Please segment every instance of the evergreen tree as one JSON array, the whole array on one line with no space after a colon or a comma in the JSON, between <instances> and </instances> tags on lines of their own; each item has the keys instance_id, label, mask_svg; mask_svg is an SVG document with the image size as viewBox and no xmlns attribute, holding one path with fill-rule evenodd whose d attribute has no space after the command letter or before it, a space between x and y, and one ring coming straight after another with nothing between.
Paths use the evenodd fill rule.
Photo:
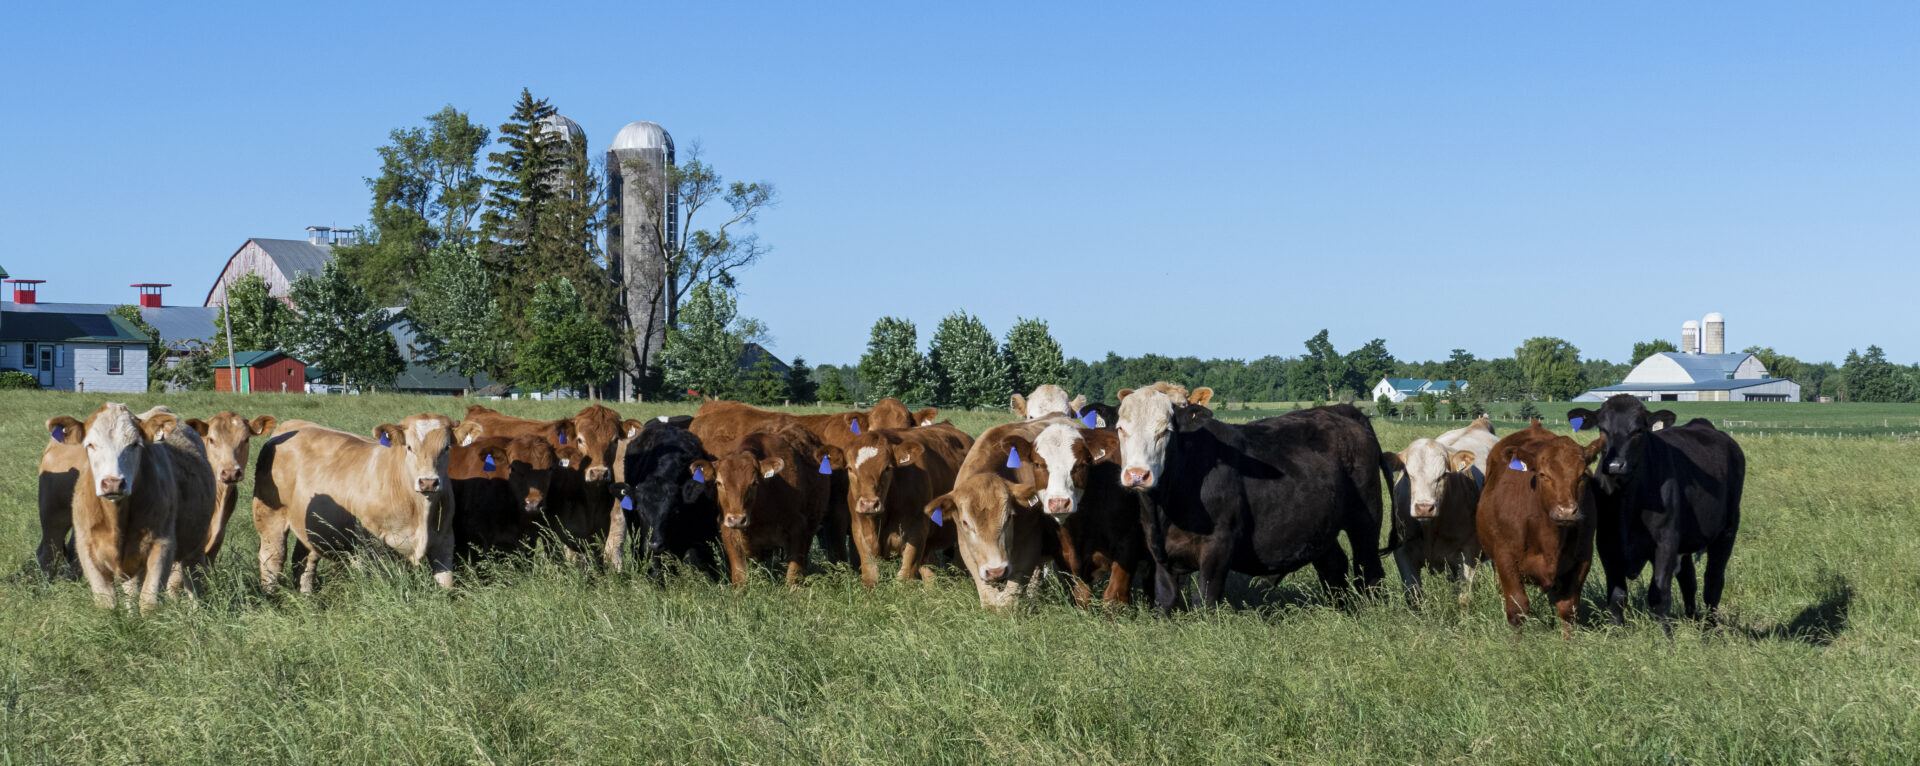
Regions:
<instances>
[{"instance_id":1,"label":"evergreen tree","mask_svg":"<svg viewBox=\"0 0 1920 766\"><path fill-rule=\"evenodd\" d=\"M666 381L672 391L692 391L696 395L719 399L734 397L739 387L739 365L747 340L737 320L737 301L728 291L706 283L694 286L681 313L679 326L669 328L665 345L660 354Z\"/></svg>"},{"instance_id":2,"label":"evergreen tree","mask_svg":"<svg viewBox=\"0 0 1920 766\"><path fill-rule=\"evenodd\" d=\"M796 356L791 363L787 377L787 384L791 400L797 404L810 404L815 402L819 396L817 392L818 388L813 371L809 368L803 357Z\"/></svg>"},{"instance_id":3,"label":"evergreen tree","mask_svg":"<svg viewBox=\"0 0 1920 766\"><path fill-rule=\"evenodd\" d=\"M792 397L787 378L779 373L774 367L770 356L763 353L746 375L744 387L749 403L764 406L776 405L790 401Z\"/></svg>"},{"instance_id":4,"label":"evergreen tree","mask_svg":"<svg viewBox=\"0 0 1920 766\"><path fill-rule=\"evenodd\" d=\"M1448 361L1443 364L1444 375L1450 380L1467 380L1476 363L1474 355L1464 349L1457 348L1452 350Z\"/></svg>"},{"instance_id":5,"label":"evergreen tree","mask_svg":"<svg viewBox=\"0 0 1920 766\"><path fill-rule=\"evenodd\" d=\"M1008 369L1008 376L1013 392L1025 394L1044 384L1063 384L1068 382L1066 364L1061 346L1050 334L1048 324L1043 320L1022 318L1007 332L1004 352Z\"/></svg>"},{"instance_id":6,"label":"evergreen tree","mask_svg":"<svg viewBox=\"0 0 1920 766\"><path fill-rule=\"evenodd\" d=\"M470 379L484 372L504 379L507 359L503 345L502 316L493 294L493 280L486 270L475 245L447 243L434 248L430 255L426 278L405 313L422 345L424 361L438 372L452 372Z\"/></svg>"},{"instance_id":7,"label":"evergreen tree","mask_svg":"<svg viewBox=\"0 0 1920 766\"><path fill-rule=\"evenodd\" d=\"M1526 399L1522 403L1517 415L1520 420L1525 421L1535 419L1540 417L1540 413L1535 403L1532 399Z\"/></svg>"},{"instance_id":8,"label":"evergreen tree","mask_svg":"<svg viewBox=\"0 0 1920 766\"><path fill-rule=\"evenodd\" d=\"M1007 361L999 352L993 336L979 319L962 311L956 311L943 319L931 340L928 361L935 383L936 402L941 406L973 408L1003 406L1012 392L1008 376Z\"/></svg>"},{"instance_id":9,"label":"evergreen tree","mask_svg":"<svg viewBox=\"0 0 1920 766\"><path fill-rule=\"evenodd\" d=\"M483 254L495 276L495 295L505 316L523 316L537 284L560 273L546 271L539 259L539 236L554 229L543 220L550 211L569 151L564 140L546 128L546 120L558 112L544 99L536 100L524 89L508 121L500 127L498 143L505 148L488 155L491 188L482 218Z\"/></svg>"},{"instance_id":10,"label":"evergreen tree","mask_svg":"<svg viewBox=\"0 0 1920 766\"><path fill-rule=\"evenodd\" d=\"M361 231L361 242L337 247L334 254L351 277L385 306L409 304L428 267L428 252L443 244L472 243L474 219L481 205L484 180L477 171L477 155L490 139L487 127L471 122L467 115L449 106L426 118L427 127L397 128L390 132L390 144L377 150L383 163L378 177L365 179L373 196L369 226Z\"/></svg>"},{"instance_id":11,"label":"evergreen tree","mask_svg":"<svg viewBox=\"0 0 1920 766\"><path fill-rule=\"evenodd\" d=\"M288 329L292 355L309 365L320 367L326 378L348 386L372 388L388 386L406 368L393 337L383 330L389 318L386 310L376 306L369 295L349 278L336 262L327 262L319 276L303 274L292 283L291 298L300 310Z\"/></svg>"},{"instance_id":12,"label":"evergreen tree","mask_svg":"<svg viewBox=\"0 0 1920 766\"><path fill-rule=\"evenodd\" d=\"M1515 357L1524 375L1527 393L1531 396L1550 401L1565 400L1577 395L1584 389L1578 348L1561 339L1550 337L1537 337L1526 340L1515 352Z\"/></svg>"},{"instance_id":13,"label":"evergreen tree","mask_svg":"<svg viewBox=\"0 0 1920 766\"><path fill-rule=\"evenodd\" d=\"M1630 365L1636 366L1649 357L1658 353L1667 352L1675 352L1679 350L1676 345L1666 339L1653 339L1653 340L1635 343L1632 350L1632 358Z\"/></svg>"},{"instance_id":14,"label":"evergreen tree","mask_svg":"<svg viewBox=\"0 0 1920 766\"><path fill-rule=\"evenodd\" d=\"M228 285L225 303L216 317L216 328L224 335L231 308L232 347L236 351L259 350L279 350L288 347L289 328L297 317L280 299L271 296L265 281L257 274L249 272ZM226 337L214 338L215 347L226 348Z\"/></svg>"},{"instance_id":15,"label":"evergreen tree","mask_svg":"<svg viewBox=\"0 0 1920 766\"><path fill-rule=\"evenodd\" d=\"M934 399L934 389L926 359L918 352L916 327L910 320L884 316L874 324L866 352L858 363L859 374L871 388L871 394L876 398L894 397L907 402L922 403Z\"/></svg>"},{"instance_id":16,"label":"evergreen tree","mask_svg":"<svg viewBox=\"0 0 1920 766\"><path fill-rule=\"evenodd\" d=\"M1381 417L1392 417L1396 415L1397 411L1394 403L1390 395L1386 393L1381 393L1376 399L1376 414Z\"/></svg>"},{"instance_id":17,"label":"evergreen tree","mask_svg":"<svg viewBox=\"0 0 1920 766\"><path fill-rule=\"evenodd\" d=\"M1438 399L1431 391L1422 391L1418 397L1418 402L1420 413L1423 418L1431 420L1437 415L1438 409Z\"/></svg>"},{"instance_id":18,"label":"evergreen tree","mask_svg":"<svg viewBox=\"0 0 1920 766\"><path fill-rule=\"evenodd\" d=\"M620 346L618 337L565 277L556 277L539 284L525 314L530 337L517 351L515 379L523 385L542 390L552 390L564 387L590 392L594 386L611 381L618 372Z\"/></svg>"}]
</instances>

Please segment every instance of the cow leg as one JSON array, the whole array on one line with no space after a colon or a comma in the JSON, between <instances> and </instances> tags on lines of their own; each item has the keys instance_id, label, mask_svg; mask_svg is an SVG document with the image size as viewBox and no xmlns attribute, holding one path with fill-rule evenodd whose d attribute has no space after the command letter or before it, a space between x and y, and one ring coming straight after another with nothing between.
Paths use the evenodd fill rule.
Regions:
<instances>
[{"instance_id":1,"label":"cow leg","mask_svg":"<svg viewBox=\"0 0 1920 766\"><path fill-rule=\"evenodd\" d=\"M1421 566L1408 549L1409 543L1403 541L1400 547L1393 553L1398 572L1402 580L1405 596L1410 607L1417 610L1422 578Z\"/></svg>"},{"instance_id":2,"label":"cow leg","mask_svg":"<svg viewBox=\"0 0 1920 766\"><path fill-rule=\"evenodd\" d=\"M286 553L286 538L288 527L283 516L256 499L253 503L254 517L260 541L258 556L262 589L268 596L276 593L284 565Z\"/></svg>"},{"instance_id":3,"label":"cow leg","mask_svg":"<svg viewBox=\"0 0 1920 766\"><path fill-rule=\"evenodd\" d=\"M899 530L901 537L901 562L896 577L900 580L906 580L921 576L923 568L930 574L930 567L923 567L922 562L929 532L930 521L920 514L914 514L901 519ZM923 579L932 579L929 575Z\"/></svg>"},{"instance_id":4,"label":"cow leg","mask_svg":"<svg viewBox=\"0 0 1920 766\"><path fill-rule=\"evenodd\" d=\"M624 546L628 524L625 513L616 502L609 515L608 532L603 554L609 568L616 573L622 572L624 567Z\"/></svg>"},{"instance_id":5,"label":"cow leg","mask_svg":"<svg viewBox=\"0 0 1920 766\"><path fill-rule=\"evenodd\" d=\"M314 592L319 562L319 554L317 550L309 545L296 534L293 549L293 556L299 569L298 579L299 591L304 595L309 595ZM350 561L358 561L357 557Z\"/></svg>"},{"instance_id":6,"label":"cow leg","mask_svg":"<svg viewBox=\"0 0 1920 766\"><path fill-rule=\"evenodd\" d=\"M1183 574L1174 572L1169 566L1157 562L1154 580L1156 606L1162 615L1167 615L1174 611L1180 600Z\"/></svg>"},{"instance_id":7,"label":"cow leg","mask_svg":"<svg viewBox=\"0 0 1920 766\"><path fill-rule=\"evenodd\" d=\"M1524 623L1529 607L1525 586L1518 573L1517 561L1511 564L1496 564L1495 569L1501 592L1503 605L1507 620L1514 629L1517 636Z\"/></svg>"},{"instance_id":8,"label":"cow leg","mask_svg":"<svg viewBox=\"0 0 1920 766\"><path fill-rule=\"evenodd\" d=\"M36 561L43 574L50 578L59 576L68 577L73 575L77 557L74 550L71 502L77 479L64 479L62 474L41 473L39 481L39 505L41 529L41 538L35 554Z\"/></svg>"},{"instance_id":9,"label":"cow leg","mask_svg":"<svg viewBox=\"0 0 1920 766\"><path fill-rule=\"evenodd\" d=\"M1681 554L1677 576L1677 582L1686 617L1690 620L1697 619L1696 600L1696 576L1694 558L1691 554Z\"/></svg>"},{"instance_id":10,"label":"cow leg","mask_svg":"<svg viewBox=\"0 0 1920 766\"><path fill-rule=\"evenodd\" d=\"M1615 626L1624 625L1624 610L1628 596L1627 581L1624 576L1623 565L1616 564L1604 566L1607 592L1607 601L1610 623Z\"/></svg>"},{"instance_id":11,"label":"cow leg","mask_svg":"<svg viewBox=\"0 0 1920 766\"><path fill-rule=\"evenodd\" d=\"M859 559L858 564L862 584L868 587L876 587L879 575L879 565L884 558L880 536L880 516L864 514L852 514L850 518L850 533Z\"/></svg>"},{"instance_id":12,"label":"cow leg","mask_svg":"<svg viewBox=\"0 0 1920 766\"><path fill-rule=\"evenodd\" d=\"M1347 572L1348 559L1345 553L1336 542L1329 546L1327 550L1313 560L1312 564L1331 600L1337 605L1345 605L1352 585Z\"/></svg>"},{"instance_id":13,"label":"cow leg","mask_svg":"<svg viewBox=\"0 0 1920 766\"><path fill-rule=\"evenodd\" d=\"M1197 574L1200 600L1203 608L1211 609L1219 606L1224 598L1231 561L1231 548L1226 545L1206 547L1201 554ZM1340 564L1343 569L1346 562L1343 556Z\"/></svg>"},{"instance_id":14,"label":"cow leg","mask_svg":"<svg viewBox=\"0 0 1920 766\"><path fill-rule=\"evenodd\" d=\"M1733 530L1729 529L1717 540L1709 546L1705 565L1703 599L1707 614L1717 622L1720 618L1720 603L1723 592L1726 569L1734 540Z\"/></svg>"},{"instance_id":15,"label":"cow leg","mask_svg":"<svg viewBox=\"0 0 1920 766\"><path fill-rule=\"evenodd\" d=\"M140 596L140 609L143 614L152 612L157 607L161 591L167 587L173 571L174 556L173 545L170 540L163 539L150 545Z\"/></svg>"},{"instance_id":16,"label":"cow leg","mask_svg":"<svg viewBox=\"0 0 1920 766\"><path fill-rule=\"evenodd\" d=\"M216 495L214 515L206 543L206 560L209 567L215 560L223 544L227 525L237 505L238 487L216 481L215 490Z\"/></svg>"},{"instance_id":17,"label":"cow leg","mask_svg":"<svg viewBox=\"0 0 1920 766\"><path fill-rule=\"evenodd\" d=\"M116 599L114 594L112 578L98 566L86 541L77 541L79 567L95 596L96 605L101 608L108 609L114 608Z\"/></svg>"},{"instance_id":18,"label":"cow leg","mask_svg":"<svg viewBox=\"0 0 1920 766\"><path fill-rule=\"evenodd\" d=\"M1130 603L1132 583L1131 563L1116 558L1108 567L1109 578L1102 599L1105 604L1112 605L1126 605Z\"/></svg>"},{"instance_id":19,"label":"cow leg","mask_svg":"<svg viewBox=\"0 0 1920 766\"><path fill-rule=\"evenodd\" d=\"M1476 562L1469 558L1459 563L1461 585L1459 591L1458 602L1460 606L1465 607L1469 605L1471 601L1473 586L1477 570Z\"/></svg>"},{"instance_id":20,"label":"cow leg","mask_svg":"<svg viewBox=\"0 0 1920 766\"><path fill-rule=\"evenodd\" d=\"M1080 608L1088 608L1091 602L1091 589L1087 581L1090 575L1090 555L1078 545L1064 524L1055 524L1055 532L1059 547L1061 563L1070 580L1069 586L1071 597L1075 605Z\"/></svg>"},{"instance_id":21,"label":"cow leg","mask_svg":"<svg viewBox=\"0 0 1920 766\"><path fill-rule=\"evenodd\" d=\"M1654 556L1652 577L1648 589L1649 607L1660 621L1664 631L1670 639L1672 635L1672 618L1671 611L1673 596L1672 589L1675 572L1680 557L1671 547L1664 545L1657 548Z\"/></svg>"},{"instance_id":22,"label":"cow leg","mask_svg":"<svg viewBox=\"0 0 1920 766\"><path fill-rule=\"evenodd\" d=\"M451 589L453 584L453 567L455 540L451 530L437 535L430 539L427 552L428 563L434 580L443 589Z\"/></svg>"},{"instance_id":23,"label":"cow leg","mask_svg":"<svg viewBox=\"0 0 1920 766\"><path fill-rule=\"evenodd\" d=\"M731 530L724 532L722 542L729 567L731 583L736 587L744 587L748 578L748 567L750 554L741 533Z\"/></svg>"}]
</instances>

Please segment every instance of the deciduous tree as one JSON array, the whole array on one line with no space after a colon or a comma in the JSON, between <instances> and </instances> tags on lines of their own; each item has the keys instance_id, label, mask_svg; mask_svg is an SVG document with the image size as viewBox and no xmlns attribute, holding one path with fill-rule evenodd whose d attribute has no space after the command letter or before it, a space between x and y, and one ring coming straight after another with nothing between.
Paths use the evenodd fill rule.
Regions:
<instances>
[{"instance_id":1,"label":"deciduous tree","mask_svg":"<svg viewBox=\"0 0 1920 766\"><path fill-rule=\"evenodd\" d=\"M289 328L292 355L311 366L319 366L327 379L351 386L375 388L389 386L406 367L392 336L383 330L389 318L386 310L375 305L371 297L341 270L336 262L328 262L318 276L302 274L291 284L291 298L300 310Z\"/></svg>"}]
</instances>

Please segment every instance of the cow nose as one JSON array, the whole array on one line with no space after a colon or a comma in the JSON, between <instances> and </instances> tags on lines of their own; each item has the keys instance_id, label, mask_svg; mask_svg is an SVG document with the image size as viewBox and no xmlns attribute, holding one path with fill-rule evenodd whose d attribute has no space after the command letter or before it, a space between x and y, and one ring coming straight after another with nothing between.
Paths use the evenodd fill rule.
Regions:
<instances>
[{"instance_id":1,"label":"cow nose","mask_svg":"<svg viewBox=\"0 0 1920 766\"><path fill-rule=\"evenodd\" d=\"M1554 520L1562 522L1570 522L1578 520L1581 511L1577 505L1560 505L1555 508L1551 515Z\"/></svg>"},{"instance_id":2,"label":"cow nose","mask_svg":"<svg viewBox=\"0 0 1920 766\"><path fill-rule=\"evenodd\" d=\"M663 539L656 535L649 538L647 542L648 549L656 551L663 549L664 545Z\"/></svg>"},{"instance_id":3,"label":"cow nose","mask_svg":"<svg viewBox=\"0 0 1920 766\"><path fill-rule=\"evenodd\" d=\"M880 502L875 498L860 498L856 504L856 511L861 514L870 515L878 514L881 510Z\"/></svg>"},{"instance_id":4,"label":"cow nose","mask_svg":"<svg viewBox=\"0 0 1920 766\"><path fill-rule=\"evenodd\" d=\"M1128 487L1145 487L1150 486L1152 478L1151 471L1140 468L1129 468L1124 472L1123 479L1124 485Z\"/></svg>"},{"instance_id":5,"label":"cow nose","mask_svg":"<svg viewBox=\"0 0 1920 766\"><path fill-rule=\"evenodd\" d=\"M1070 512L1072 504L1070 498L1052 498L1047 501L1046 508L1047 513L1052 514L1065 514Z\"/></svg>"},{"instance_id":6,"label":"cow nose","mask_svg":"<svg viewBox=\"0 0 1920 766\"><path fill-rule=\"evenodd\" d=\"M421 493L425 493L438 492L441 483L437 477L427 476L429 477L417 477L416 482L416 490Z\"/></svg>"},{"instance_id":7,"label":"cow nose","mask_svg":"<svg viewBox=\"0 0 1920 766\"><path fill-rule=\"evenodd\" d=\"M732 515L727 515L724 520L724 525L729 528L734 529L741 529L748 527L748 519L743 515L738 516Z\"/></svg>"},{"instance_id":8,"label":"cow nose","mask_svg":"<svg viewBox=\"0 0 1920 766\"><path fill-rule=\"evenodd\" d=\"M604 466L595 466L587 469L585 473L585 479L590 482L598 482L607 480L609 476L609 469Z\"/></svg>"},{"instance_id":9,"label":"cow nose","mask_svg":"<svg viewBox=\"0 0 1920 766\"><path fill-rule=\"evenodd\" d=\"M1627 473L1627 463L1623 460L1617 459L1609 462L1607 466L1608 473L1616 475L1621 475Z\"/></svg>"},{"instance_id":10,"label":"cow nose","mask_svg":"<svg viewBox=\"0 0 1920 766\"><path fill-rule=\"evenodd\" d=\"M527 499L524 504L525 513L534 514L541 512L545 502L541 499Z\"/></svg>"},{"instance_id":11,"label":"cow nose","mask_svg":"<svg viewBox=\"0 0 1920 766\"><path fill-rule=\"evenodd\" d=\"M993 582L1001 582L1005 580L1009 568L1005 565L995 567L985 568L982 569L982 576L986 581Z\"/></svg>"},{"instance_id":12,"label":"cow nose","mask_svg":"<svg viewBox=\"0 0 1920 766\"><path fill-rule=\"evenodd\" d=\"M1433 503L1416 503L1413 507L1413 516L1420 518L1430 518L1435 515Z\"/></svg>"},{"instance_id":13,"label":"cow nose","mask_svg":"<svg viewBox=\"0 0 1920 766\"><path fill-rule=\"evenodd\" d=\"M105 477L98 480L99 488L97 494L104 496L125 495L126 483L123 477Z\"/></svg>"},{"instance_id":14,"label":"cow nose","mask_svg":"<svg viewBox=\"0 0 1920 766\"><path fill-rule=\"evenodd\" d=\"M234 484L240 481L243 476L241 469L237 467L228 467L221 470L219 477L222 482L228 484Z\"/></svg>"}]
</instances>

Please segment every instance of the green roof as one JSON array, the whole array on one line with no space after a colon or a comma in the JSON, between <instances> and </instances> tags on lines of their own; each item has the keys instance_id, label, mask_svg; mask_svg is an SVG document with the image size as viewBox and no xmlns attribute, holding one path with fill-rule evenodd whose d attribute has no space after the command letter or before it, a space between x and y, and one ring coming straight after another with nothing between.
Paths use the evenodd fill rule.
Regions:
<instances>
[{"instance_id":1,"label":"green roof","mask_svg":"<svg viewBox=\"0 0 1920 766\"><path fill-rule=\"evenodd\" d=\"M263 363L269 362L276 358L289 356L283 352L271 350L264 351L240 351L233 354L234 364L230 366L245 367L253 367ZM212 363L214 368L225 368L229 366L228 358L224 357Z\"/></svg>"},{"instance_id":2,"label":"green roof","mask_svg":"<svg viewBox=\"0 0 1920 766\"><path fill-rule=\"evenodd\" d=\"M121 317L110 313L33 312L15 311L3 311L4 318L0 318L0 338L10 341L61 342L134 343L145 344L151 342L152 338Z\"/></svg>"}]
</instances>

